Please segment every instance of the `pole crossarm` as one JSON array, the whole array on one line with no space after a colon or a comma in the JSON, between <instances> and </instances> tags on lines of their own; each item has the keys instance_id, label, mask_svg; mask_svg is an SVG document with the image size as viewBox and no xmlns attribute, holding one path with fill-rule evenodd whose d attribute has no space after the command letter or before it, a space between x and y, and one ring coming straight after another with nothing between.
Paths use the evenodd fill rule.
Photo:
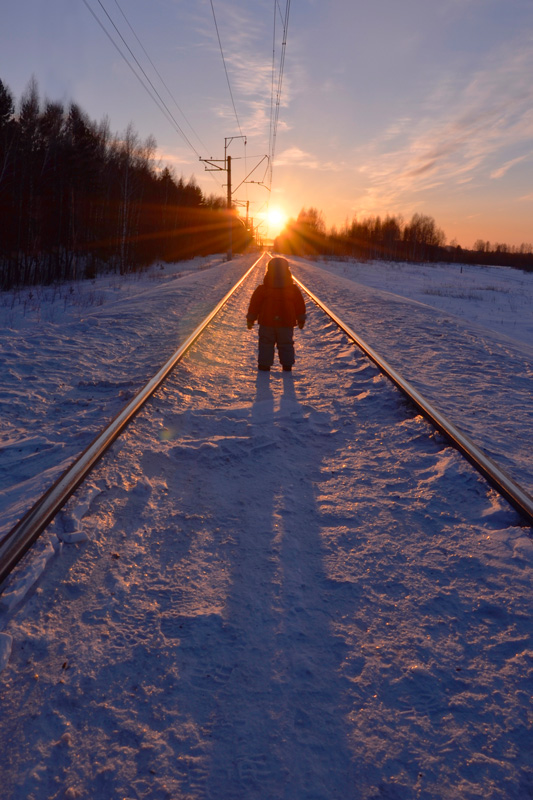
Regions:
<instances>
[{"instance_id":1,"label":"pole crossarm","mask_svg":"<svg viewBox=\"0 0 533 800\"><path fill-rule=\"evenodd\" d=\"M206 166L204 171L226 171L226 159L209 159L200 157L199 160L205 164L211 165L212 169L210 169ZM224 164L224 166L220 166L217 164Z\"/></svg>"},{"instance_id":2,"label":"pole crossarm","mask_svg":"<svg viewBox=\"0 0 533 800\"><path fill-rule=\"evenodd\" d=\"M224 148L225 150L225 155L226 153L228 148L234 139L244 139L244 143L246 147L247 141L247 137L243 135L239 135L241 136L225 137L225 140L224 138L225 144Z\"/></svg>"},{"instance_id":3,"label":"pole crossarm","mask_svg":"<svg viewBox=\"0 0 533 800\"><path fill-rule=\"evenodd\" d=\"M232 192L232 194L236 192L243 184L247 183L256 183L262 185L264 185L262 181L248 181L248 179L263 162L266 159L269 163L269 155L264 155L261 159L256 165L246 176L236 188ZM268 170L268 164L267 167ZM264 180L264 175L263 178Z\"/></svg>"}]
</instances>

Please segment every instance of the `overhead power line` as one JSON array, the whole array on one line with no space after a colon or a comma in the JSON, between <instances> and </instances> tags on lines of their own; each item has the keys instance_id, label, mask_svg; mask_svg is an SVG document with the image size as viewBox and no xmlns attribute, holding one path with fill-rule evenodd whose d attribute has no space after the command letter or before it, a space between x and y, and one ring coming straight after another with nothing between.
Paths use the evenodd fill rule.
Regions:
<instances>
[{"instance_id":1,"label":"overhead power line","mask_svg":"<svg viewBox=\"0 0 533 800\"><path fill-rule=\"evenodd\" d=\"M82 1L124 61L164 116L195 155L200 158L198 151L185 132L139 59L106 8L102 0L96 0L108 22L104 22L88 0ZM286 0L284 13L278 0L274 0L274 29L273 34L269 145L268 165L266 169L269 174L269 185L265 184L266 173L262 180L250 182L264 185L271 190L273 166L276 148L276 141L280 112L290 7L290 0ZM187 125L206 151L208 149L185 114L145 47L118 0L113 0L123 19L158 79ZM210 0L211 8L225 74L234 114L239 131L244 139L232 89L223 48L213 0ZM281 21L282 31L279 70L276 78L276 54L277 22L278 16ZM244 185L250 181L244 179ZM245 149L245 163L247 158ZM247 166L244 173L248 173ZM219 181L213 177L220 186Z\"/></svg>"},{"instance_id":2,"label":"overhead power line","mask_svg":"<svg viewBox=\"0 0 533 800\"><path fill-rule=\"evenodd\" d=\"M223 63L225 73L229 91L232 103L235 116L239 130L241 136L243 136L241 127L236 108L230 82L223 50L220 35L213 3L213 0L210 0L213 17L218 40Z\"/></svg>"},{"instance_id":3,"label":"overhead power line","mask_svg":"<svg viewBox=\"0 0 533 800\"><path fill-rule=\"evenodd\" d=\"M272 39L272 59L271 82L270 113L269 142L269 147L268 151L270 156L272 152L272 143L274 114L274 97L275 75L276 38L276 23L278 4L278 0L274 0L273 38ZM272 164L270 168L272 171Z\"/></svg>"},{"instance_id":4,"label":"overhead power line","mask_svg":"<svg viewBox=\"0 0 533 800\"><path fill-rule=\"evenodd\" d=\"M143 88L147 93L171 125L196 155L200 155L179 124L133 52L118 29L100 0L98 2L104 12L122 41L133 58L139 69L149 85L147 85L126 55L122 50L95 11L90 5L87 0L82 1L119 54L126 63Z\"/></svg>"},{"instance_id":5,"label":"overhead power line","mask_svg":"<svg viewBox=\"0 0 533 800\"><path fill-rule=\"evenodd\" d=\"M272 101L273 93L271 99L271 133L269 145L270 163L270 186L272 182L273 164L275 155L277 131L278 127L283 79L286 49L290 8L290 0L286 0L285 14L282 19L283 28L282 31L282 39L280 61L275 103ZM279 0L275 0L274 21L273 71L272 90L274 85L275 59L275 37L276 17L279 10L281 17L281 10L279 4ZM272 115L272 108L274 110Z\"/></svg>"},{"instance_id":6,"label":"overhead power line","mask_svg":"<svg viewBox=\"0 0 533 800\"><path fill-rule=\"evenodd\" d=\"M179 133L196 155L199 156L199 153L184 132L151 80L135 55L106 9L101 0L97 0L109 21L131 55L152 89L170 117Z\"/></svg>"},{"instance_id":7,"label":"overhead power line","mask_svg":"<svg viewBox=\"0 0 533 800\"><path fill-rule=\"evenodd\" d=\"M284 16L281 10L280 3L279 5L279 0L274 0L275 4L275 11L276 13L276 8L279 12L280 19L283 25L284 22Z\"/></svg>"},{"instance_id":8,"label":"overhead power line","mask_svg":"<svg viewBox=\"0 0 533 800\"><path fill-rule=\"evenodd\" d=\"M201 145L206 150L208 149L180 106L171 90L160 73L150 56L137 33L125 13L118 0L114 0L116 5L125 21L159 79L192 132L196 137Z\"/></svg>"}]
</instances>

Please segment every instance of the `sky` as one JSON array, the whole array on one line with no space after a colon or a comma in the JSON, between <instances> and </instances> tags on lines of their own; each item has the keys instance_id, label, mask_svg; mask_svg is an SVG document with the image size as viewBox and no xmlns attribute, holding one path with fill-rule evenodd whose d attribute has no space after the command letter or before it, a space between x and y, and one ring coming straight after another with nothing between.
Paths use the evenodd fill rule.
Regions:
<instances>
[{"instance_id":1,"label":"sky","mask_svg":"<svg viewBox=\"0 0 533 800\"><path fill-rule=\"evenodd\" d=\"M111 130L121 135L131 122L141 140L155 136L158 161L186 179L193 176L204 192L225 195L226 172L207 172L200 158L224 159L225 145L232 158L233 200L258 223L268 210L282 221L311 206L322 212L327 228L369 216L395 214L409 220L414 213L430 214L451 242L470 248L478 239L518 246L533 241L533 0L324 0L293 0L289 7L286 47L281 45L288 0L116 0L22 0L5 10L0 38L0 77L18 101L34 75L42 98L78 103L92 120L108 118ZM133 52L174 117L170 120L142 85L95 18L95 14L138 72ZM130 54L106 15L106 10L131 49ZM273 155L271 174L264 156ZM279 96L280 63L285 55Z\"/></svg>"}]
</instances>

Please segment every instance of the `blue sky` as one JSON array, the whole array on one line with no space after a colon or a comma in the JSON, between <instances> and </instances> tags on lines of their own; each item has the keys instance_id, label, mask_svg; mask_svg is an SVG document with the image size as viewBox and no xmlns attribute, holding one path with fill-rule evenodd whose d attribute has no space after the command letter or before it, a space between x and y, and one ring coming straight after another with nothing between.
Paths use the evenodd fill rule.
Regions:
<instances>
[{"instance_id":1,"label":"blue sky","mask_svg":"<svg viewBox=\"0 0 533 800\"><path fill-rule=\"evenodd\" d=\"M258 219L267 201L295 217L303 205L321 209L328 227L356 216L402 214L407 220L415 211L432 215L449 239L468 247L478 238L517 245L533 241L533 1L527 0L292 0L271 194L259 184L243 185L234 198L250 204L250 214ZM0 77L18 99L34 74L42 96L52 100L75 101L96 121L108 116L112 132L123 132L130 121L142 139L153 133L162 162L172 164L178 175L195 176L204 191L223 194L224 177L205 173L197 156L223 158L224 138L246 134L247 144L236 138L229 148L234 160L234 186L269 150L275 3L271 0L213 0L238 120L233 110L209 0L119 0L121 7L185 115L181 116L131 34L115 0L101 0L170 107L195 150L182 139L140 85L81 0L21 0L5 11L0 40ZM281 19L286 0L278 0L275 52L276 68L281 51ZM86 0L102 20L107 20L99 0ZM262 167L252 177L258 180L264 175Z\"/></svg>"}]
</instances>

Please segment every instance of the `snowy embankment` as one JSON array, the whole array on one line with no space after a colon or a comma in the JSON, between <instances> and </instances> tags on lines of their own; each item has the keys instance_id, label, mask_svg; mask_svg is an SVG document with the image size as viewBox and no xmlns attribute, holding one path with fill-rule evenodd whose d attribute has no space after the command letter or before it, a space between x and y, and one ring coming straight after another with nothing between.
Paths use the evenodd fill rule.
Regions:
<instances>
[{"instance_id":1,"label":"snowy embankment","mask_svg":"<svg viewBox=\"0 0 533 800\"><path fill-rule=\"evenodd\" d=\"M401 396L313 306L305 330L297 333L297 365L292 375L255 373L255 334L244 327L245 306L259 276L253 276L117 443L42 540L53 554L35 592L2 615L0 645L2 704L2 783L7 798L191 798L332 799L519 800L533 795L530 698L533 687L532 603L533 545L514 513L446 442L406 405ZM428 394L436 379L427 361L450 365L460 342L454 326L467 332L469 366L486 358L492 414L503 401L520 407L523 380L500 388L489 364L502 357L501 338L448 314L396 297L307 265L295 263L294 272L399 369L410 360L426 368ZM123 306L113 317L122 331L128 330L128 309L153 321L173 282ZM242 262L186 278L190 297L205 299L208 287L245 268ZM457 369L440 375L440 391L447 404L463 389L461 413L475 391ZM511 427L501 455L513 453L513 465L527 477L520 444L531 433ZM527 345L506 341L504 346L527 366ZM78 530L87 541L67 546L59 542ZM531 385L522 413L531 415ZM457 409L443 409L458 423ZM108 364L95 373L104 381Z\"/></svg>"},{"instance_id":2,"label":"snowy embankment","mask_svg":"<svg viewBox=\"0 0 533 800\"><path fill-rule=\"evenodd\" d=\"M359 335L394 367L446 416L483 448L488 455L528 492L533 495L533 282L533 274L507 268L454 265L421 265L374 262L367 264L326 262L318 269L303 262L294 272L305 282L311 282L317 295L340 315Z\"/></svg>"},{"instance_id":3,"label":"snowy embankment","mask_svg":"<svg viewBox=\"0 0 533 800\"><path fill-rule=\"evenodd\" d=\"M38 497L156 372L225 294L254 259L251 255L226 265L223 255L150 270L139 275L111 276L89 282L73 283L60 287L35 288L0 294L0 325L2 384L0 391L0 539Z\"/></svg>"}]
</instances>

